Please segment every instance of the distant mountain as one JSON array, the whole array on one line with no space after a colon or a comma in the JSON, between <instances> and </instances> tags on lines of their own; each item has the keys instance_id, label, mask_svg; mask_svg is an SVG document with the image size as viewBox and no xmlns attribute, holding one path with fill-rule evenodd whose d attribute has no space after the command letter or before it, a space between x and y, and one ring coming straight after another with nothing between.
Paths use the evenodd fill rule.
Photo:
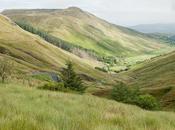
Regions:
<instances>
[{"instance_id":1,"label":"distant mountain","mask_svg":"<svg viewBox=\"0 0 175 130\"><path fill-rule=\"evenodd\" d=\"M6 10L2 13L17 22L24 21L29 24L36 28L44 31L48 33L53 36L68 42L74 45L79 46L82 48L94 51L97 54L101 56L134 56L143 54L147 54L155 51L156 50L167 48L167 44L161 44L160 40L154 39L149 37L144 34L138 32L131 29L115 25L101 19L87 12L75 7L71 7L66 9L55 9L51 10L47 9L33 10ZM72 52L78 52L76 50Z\"/></svg>"},{"instance_id":2,"label":"distant mountain","mask_svg":"<svg viewBox=\"0 0 175 130\"><path fill-rule=\"evenodd\" d=\"M145 24L133 26L129 27L140 32L145 33L162 33L171 34L175 34L175 23L170 23L172 24Z\"/></svg>"}]
</instances>

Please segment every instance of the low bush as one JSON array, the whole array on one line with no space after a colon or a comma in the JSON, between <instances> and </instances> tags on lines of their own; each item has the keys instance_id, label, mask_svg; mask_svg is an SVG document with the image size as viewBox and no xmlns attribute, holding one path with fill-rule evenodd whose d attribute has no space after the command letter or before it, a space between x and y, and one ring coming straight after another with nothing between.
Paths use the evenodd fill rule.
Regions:
<instances>
[{"instance_id":1,"label":"low bush","mask_svg":"<svg viewBox=\"0 0 175 130\"><path fill-rule=\"evenodd\" d=\"M126 88L125 84L121 83L118 85L114 86L114 87L111 94L112 98L117 101L122 102L127 102L127 100L128 100L130 96L129 95L129 91L127 87Z\"/></svg>"},{"instance_id":2,"label":"low bush","mask_svg":"<svg viewBox=\"0 0 175 130\"><path fill-rule=\"evenodd\" d=\"M39 89L41 89L53 91L59 91L66 92L70 90L66 88L65 88L63 83L50 82L45 84L44 85L39 87Z\"/></svg>"},{"instance_id":3,"label":"low bush","mask_svg":"<svg viewBox=\"0 0 175 130\"><path fill-rule=\"evenodd\" d=\"M158 106L160 106L158 101L152 96L148 94L144 95L140 92L139 88L136 87L130 88L124 84L122 83L119 84L115 86L114 87L111 93L111 95L112 99L113 99L120 102L136 105L144 109L151 110L157 110L161 107Z\"/></svg>"},{"instance_id":4,"label":"low bush","mask_svg":"<svg viewBox=\"0 0 175 130\"><path fill-rule=\"evenodd\" d=\"M151 110L159 110L160 109L160 105L158 101L157 102L156 98L151 95L147 95L149 94L145 95L141 95L137 98L136 102L136 106L137 105L144 109Z\"/></svg>"},{"instance_id":5,"label":"low bush","mask_svg":"<svg viewBox=\"0 0 175 130\"><path fill-rule=\"evenodd\" d=\"M127 103L134 104L134 103L139 95L140 95L140 91L139 88L135 87L131 88L129 88L123 83L121 83L115 86L114 87L111 93L112 98L117 101Z\"/></svg>"}]
</instances>

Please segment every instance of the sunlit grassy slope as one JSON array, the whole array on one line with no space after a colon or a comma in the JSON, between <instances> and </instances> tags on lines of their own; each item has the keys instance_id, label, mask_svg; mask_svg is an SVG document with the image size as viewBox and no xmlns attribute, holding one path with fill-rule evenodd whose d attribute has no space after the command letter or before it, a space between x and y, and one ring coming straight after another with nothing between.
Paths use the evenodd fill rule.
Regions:
<instances>
[{"instance_id":1,"label":"sunlit grassy slope","mask_svg":"<svg viewBox=\"0 0 175 130\"><path fill-rule=\"evenodd\" d=\"M2 13L11 18L15 21L25 21L33 25L34 27L39 28L57 37L69 42L80 46L88 49L92 49L102 55L111 56L134 56L140 54L147 54L151 53L156 50L165 49L167 45L160 44L160 41L149 38L143 34L137 32L130 29L119 26L114 25L107 22L93 15L78 8L74 7L71 7L67 9L49 10L7 10Z\"/></svg>"},{"instance_id":2,"label":"sunlit grassy slope","mask_svg":"<svg viewBox=\"0 0 175 130\"><path fill-rule=\"evenodd\" d=\"M175 130L175 114L170 112L151 112L143 110L135 106L126 105L105 99L101 99L93 96L83 95L66 94L58 92L53 92L38 90L34 88L22 87L11 85L0 85L0 129L3 130L67 130Z\"/></svg>"},{"instance_id":3,"label":"sunlit grassy slope","mask_svg":"<svg viewBox=\"0 0 175 130\"><path fill-rule=\"evenodd\" d=\"M26 72L32 72L38 70L43 70L56 71L63 67L67 60L71 60L75 65L76 70L81 73L82 73L101 79L105 78L105 74L94 69L95 66L98 65L98 62L89 60L82 59L72 54L62 50L46 42L40 38L25 31L20 28L9 19L1 15L0 16L0 57L5 57L11 60L16 62L16 68L22 70Z\"/></svg>"},{"instance_id":4,"label":"sunlit grassy slope","mask_svg":"<svg viewBox=\"0 0 175 130\"><path fill-rule=\"evenodd\" d=\"M143 88L156 96L168 107L173 108L175 108L175 52L173 52L166 55L158 57L143 63L137 66L131 71L129 73L130 78L129 83L131 83L138 86Z\"/></svg>"}]
</instances>

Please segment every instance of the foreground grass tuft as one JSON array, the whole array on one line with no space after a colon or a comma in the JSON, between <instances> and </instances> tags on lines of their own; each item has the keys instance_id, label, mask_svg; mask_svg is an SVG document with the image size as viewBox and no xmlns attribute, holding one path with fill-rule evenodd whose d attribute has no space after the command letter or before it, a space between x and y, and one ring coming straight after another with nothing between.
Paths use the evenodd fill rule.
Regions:
<instances>
[{"instance_id":1,"label":"foreground grass tuft","mask_svg":"<svg viewBox=\"0 0 175 130\"><path fill-rule=\"evenodd\" d=\"M166 112L153 112L145 111L135 106L126 105L118 103L117 102L98 98L93 96L85 95L66 94L57 92L43 91L38 90L34 88L21 87L16 85L4 85L0 84L0 130L64 130L175 130L175 114Z\"/></svg>"}]
</instances>

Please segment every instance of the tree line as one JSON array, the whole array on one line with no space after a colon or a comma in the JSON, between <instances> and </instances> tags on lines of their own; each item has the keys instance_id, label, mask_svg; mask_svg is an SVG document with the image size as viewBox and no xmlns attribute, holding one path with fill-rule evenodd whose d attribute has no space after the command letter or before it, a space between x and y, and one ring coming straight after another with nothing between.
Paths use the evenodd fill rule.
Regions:
<instances>
[{"instance_id":1,"label":"tree line","mask_svg":"<svg viewBox=\"0 0 175 130\"><path fill-rule=\"evenodd\" d=\"M25 21L16 21L16 24L22 28L23 29L27 31L37 35L39 36L48 42L52 44L69 52L73 53L73 49L77 48L84 51L88 54L93 57L97 57L95 58L100 59L100 55L96 52L93 50L84 48L80 46L74 45L68 42L56 37L49 34L43 30L37 28L37 29L32 26L32 25Z\"/></svg>"}]
</instances>

